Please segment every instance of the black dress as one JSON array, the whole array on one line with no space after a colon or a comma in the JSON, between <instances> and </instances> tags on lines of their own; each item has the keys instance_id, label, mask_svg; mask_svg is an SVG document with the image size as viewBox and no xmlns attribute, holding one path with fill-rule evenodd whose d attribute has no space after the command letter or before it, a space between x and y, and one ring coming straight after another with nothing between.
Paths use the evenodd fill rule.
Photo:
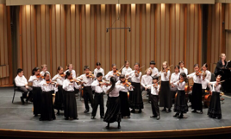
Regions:
<instances>
[{"instance_id":1,"label":"black dress","mask_svg":"<svg viewBox=\"0 0 231 139\"><path fill-rule=\"evenodd\" d=\"M42 92L42 104L41 115L40 120L52 120L56 119L55 117L53 105L53 99L52 95L54 92L55 91L50 91L48 92Z\"/></svg>"},{"instance_id":2,"label":"black dress","mask_svg":"<svg viewBox=\"0 0 231 139\"><path fill-rule=\"evenodd\" d=\"M170 108L169 109L172 107L172 96L170 90L169 81L161 81L160 96L160 107Z\"/></svg>"},{"instance_id":3,"label":"black dress","mask_svg":"<svg viewBox=\"0 0 231 139\"><path fill-rule=\"evenodd\" d=\"M107 108L106 115L105 113L104 120L105 122L110 123L117 122L121 122L121 118L120 107L121 109L120 97L108 97Z\"/></svg>"},{"instance_id":4,"label":"black dress","mask_svg":"<svg viewBox=\"0 0 231 139\"><path fill-rule=\"evenodd\" d=\"M215 118L216 117L221 118L222 116L221 112L220 97L220 92L212 92L212 95L209 108L208 111L208 116L211 117Z\"/></svg>"},{"instance_id":5,"label":"black dress","mask_svg":"<svg viewBox=\"0 0 231 139\"><path fill-rule=\"evenodd\" d=\"M186 102L185 99L185 91L183 90L178 90L177 96L175 102L174 108L174 112L181 113L186 113L188 111L188 107Z\"/></svg>"},{"instance_id":6,"label":"black dress","mask_svg":"<svg viewBox=\"0 0 231 139\"><path fill-rule=\"evenodd\" d=\"M140 84L141 83L137 83L133 82L130 84L134 87L133 91L130 91L129 100L129 102L130 108L135 109L143 109L143 102L141 93Z\"/></svg>"},{"instance_id":7,"label":"black dress","mask_svg":"<svg viewBox=\"0 0 231 139\"><path fill-rule=\"evenodd\" d=\"M127 92L124 92L120 91L120 93L119 91L120 95L119 98L120 96L121 106L121 115L124 116L130 116L130 114L129 105Z\"/></svg>"},{"instance_id":8,"label":"black dress","mask_svg":"<svg viewBox=\"0 0 231 139\"><path fill-rule=\"evenodd\" d=\"M58 110L63 110L64 108L64 101L63 90L62 86L59 85L58 88L58 92L56 92L55 99L54 108Z\"/></svg>"},{"instance_id":9,"label":"black dress","mask_svg":"<svg viewBox=\"0 0 231 139\"><path fill-rule=\"evenodd\" d=\"M71 118L76 119L78 118L77 111L77 105L75 95L75 91L67 91L63 90L65 98L64 97L65 102L64 100L65 104L64 105L64 114L65 118Z\"/></svg>"},{"instance_id":10,"label":"black dress","mask_svg":"<svg viewBox=\"0 0 231 139\"><path fill-rule=\"evenodd\" d=\"M202 110L202 85L197 83L194 83L192 91L192 103L191 101L192 105L192 109L197 110L203 111Z\"/></svg>"},{"instance_id":11,"label":"black dress","mask_svg":"<svg viewBox=\"0 0 231 139\"><path fill-rule=\"evenodd\" d=\"M36 116L39 114L41 114L41 108L42 110L41 106L42 107L41 101L42 103L42 92L41 87L33 87L33 92L32 90L33 94L32 97L33 95L33 100L34 114Z\"/></svg>"}]
</instances>

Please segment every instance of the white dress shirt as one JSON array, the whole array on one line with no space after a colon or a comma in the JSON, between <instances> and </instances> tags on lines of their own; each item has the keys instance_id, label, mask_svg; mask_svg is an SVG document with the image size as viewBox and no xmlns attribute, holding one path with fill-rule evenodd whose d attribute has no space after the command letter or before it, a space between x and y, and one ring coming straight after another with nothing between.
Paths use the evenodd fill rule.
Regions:
<instances>
[{"instance_id":1,"label":"white dress shirt","mask_svg":"<svg viewBox=\"0 0 231 139\"><path fill-rule=\"evenodd\" d=\"M179 81L177 81L176 83L173 83L174 86L177 86L177 88L179 91L184 91L185 90L185 85L186 84L184 80L182 83L179 83ZM179 84L178 83L179 83Z\"/></svg>"},{"instance_id":2,"label":"white dress shirt","mask_svg":"<svg viewBox=\"0 0 231 139\"><path fill-rule=\"evenodd\" d=\"M140 83L140 79L142 74L142 72L139 72L139 76L137 77L136 78L135 71L134 69L133 71L127 74L126 73L126 77L128 75L129 78L131 78L131 81L136 83Z\"/></svg>"},{"instance_id":3,"label":"white dress shirt","mask_svg":"<svg viewBox=\"0 0 231 139\"><path fill-rule=\"evenodd\" d=\"M15 82L16 86L21 87L26 86L28 84L27 80L24 75L21 77L18 75L15 77Z\"/></svg>"},{"instance_id":4,"label":"white dress shirt","mask_svg":"<svg viewBox=\"0 0 231 139\"><path fill-rule=\"evenodd\" d=\"M125 86L123 87L125 88L120 91L123 92L133 91L133 90L132 86L129 87ZM121 81L119 81L121 80L117 81L116 85L121 85Z\"/></svg>"},{"instance_id":5,"label":"white dress shirt","mask_svg":"<svg viewBox=\"0 0 231 139\"><path fill-rule=\"evenodd\" d=\"M202 89L206 89L208 85L209 82L210 81L205 78L203 81L203 79L201 80L202 88Z\"/></svg>"},{"instance_id":6,"label":"white dress shirt","mask_svg":"<svg viewBox=\"0 0 231 139\"><path fill-rule=\"evenodd\" d=\"M99 83L99 81L97 79L93 81L91 85L93 87L94 87L96 93L102 93L103 91L103 89Z\"/></svg>"},{"instance_id":7,"label":"white dress shirt","mask_svg":"<svg viewBox=\"0 0 231 139\"><path fill-rule=\"evenodd\" d=\"M97 73L101 72L103 75L104 77L104 69L102 68L99 69L95 68L94 71L94 75L96 79L97 77Z\"/></svg>"},{"instance_id":8,"label":"white dress shirt","mask_svg":"<svg viewBox=\"0 0 231 139\"><path fill-rule=\"evenodd\" d=\"M206 77L205 77L210 83L211 79L211 72L207 70L204 72L206 73Z\"/></svg>"},{"instance_id":9,"label":"white dress shirt","mask_svg":"<svg viewBox=\"0 0 231 139\"><path fill-rule=\"evenodd\" d=\"M51 84L47 84L45 79L43 79L40 83L41 88L43 92L48 92L53 91L57 92L58 91L57 87L54 86L56 85Z\"/></svg>"},{"instance_id":10,"label":"white dress shirt","mask_svg":"<svg viewBox=\"0 0 231 139\"><path fill-rule=\"evenodd\" d=\"M150 67L148 68L152 70L152 75L150 76L154 76L157 75L158 76L159 71L158 70L155 66L153 69Z\"/></svg>"},{"instance_id":11,"label":"white dress shirt","mask_svg":"<svg viewBox=\"0 0 231 139\"><path fill-rule=\"evenodd\" d=\"M141 84L144 88L145 87L148 85L152 84L152 77L149 75L143 75L141 79Z\"/></svg>"},{"instance_id":12,"label":"white dress shirt","mask_svg":"<svg viewBox=\"0 0 231 139\"><path fill-rule=\"evenodd\" d=\"M159 76L161 76L161 81L169 81L170 76L170 72L169 69L166 76L165 77L165 72L161 71L159 72Z\"/></svg>"},{"instance_id":13,"label":"white dress shirt","mask_svg":"<svg viewBox=\"0 0 231 139\"><path fill-rule=\"evenodd\" d=\"M56 74L52 79L52 81L57 81L58 85L63 85L63 80L64 82L65 78L60 76L60 74Z\"/></svg>"},{"instance_id":14,"label":"white dress shirt","mask_svg":"<svg viewBox=\"0 0 231 139\"><path fill-rule=\"evenodd\" d=\"M75 82L71 83L69 79L65 79L63 83L63 88L65 91L69 91L73 92L74 90L74 86L77 90L78 89L82 86L81 85L77 85L77 83Z\"/></svg>"},{"instance_id":15,"label":"white dress shirt","mask_svg":"<svg viewBox=\"0 0 231 139\"><path fill-rule=\"evenodd\" d=\"M221 85L220 83L217 87L216 85L216 81L208 83L210 84L210 88L212 92L221 92L221 89L220 91L221 87Z\"/></svg>"},{"instance_id":16,"label":"white dress shirt","mask_svg":"<svg viewBox=\"0 0 231 139\"><path fill-rule=\"evenodd\" d=\"M149 85L148 84L147 88L151 89L151 94L154 95L158 95L159 93L160 85L158 85L156 89L153 85L153 84Z\"/></svg>"},{"instance_id":17,"label":"white dress shirt","mask_svg":"<svg viewBox=\"0 0 231 139\"><path fill-rule=\"evenodd\" d=\"M109 79L113 76L116 77L117 82L119 79L119 77L114 75L114 72L113 71L109 71L106 76L105 75L106 80L111 80Z\"/></svg>"},{"instance_id":18,"label":"white dress shirt","mask_svg":"<svg viewBox=\"0 0 231 139\"><path fill-rule=\"evenodd\" d=\"M180 68L180 73L184 72L187 76L188 72L187 68L183 68L185 67L182 68L184 69Z\"/></svg>"},{"instance_id":19,"label":"white dress shirt","mask_svg":"<svg viewBox=\"0 0 231 139\"><path fill-rule=\"evenodd\" d=\"M33 83L32 86L35 87L41 87L40 83L43 79L35 77L37 76L35 75L32 76L31 75L28 81L28 82L32 82Z\"/></svg>"},{"instance_id":20,"label":"white dress shirt","mask_svg":"<svg viewBox=\"0 0 231 139\"><path fill-rule=\"evenodd\" d=\"M126 68L125 66L122 70L122 74L126 75L126 74L131 72L132 70L130 67Z\"/></svg>"},{"instance_id":21,"label":"white dress shirt","mask_svg":"<svg viewBox=\"0 0 231 139\"><path fill-rule=\"evenodd\" d=\"M71 70L70 72L72 73L72 78L75 79L76 78L76 74L75 70ZM69 69L65 71L64 73L66 76L66 72L70 70Z\"/></svg>"},{"instance_id":22,"label":"white dress shirt","mask_svg":"<svg viewBox=\"0 0 231 139\"><path fill-rule=\"evenodd\" d=\"M42 70L40 73L41 76L44 76L45 74L44 70L43 72ZM51 78L49 71L46 71L46 73L48 73Z\"/></svg>"},{"instance_id":23,"label":"white dress shirt","mask_svg":"<svg viewBox=\"0 0 231 139\"><path fill-rule=\"evenodd\" d=\"M83 74L76 79L79 79L81 78L83 80L81 81L85 83L83 85L87 87L87 86L91 86L92 83L94 79L90 78L87 78L86 74Z\"/></svg>"},{"instance_id":24,"label":"white dress shirt","mask_svg":"<svg viewBox=\"0 0 231 139\"><path fill-rule=\"evenodd\" d=\"M115 88L110 92L109 93L109 97L119 97L119 92L123 90L124 88L125 90L125 87L121 85L115 85ZM111 86L106 87L105 85L103 88L104 92L107 92L110 88Z\"/></svg>"},{"instance_id":25,"label":"white dress shirt","mask_svg":"<svg viewBox=\"0 0 231 139\"><path fill-rule=\"evenodd\" d=\"M180 75L179 71L177 74L175 72L171 74L171 77L170 84L174 83L178 81L179 81Z\"/></svg>"},{"instance_id":26,"label":"white dress shirt","mask_svg":"<svg viewBox=\"0 0 231 139\"><path fill-rule=\"evenodd\" d=\"M201 80L202 77L196 75L196 72L192 73L188 75L189 78L193 78L194 83L201 84L201 82L202 78Z\"/></svg>"}]
</instances>

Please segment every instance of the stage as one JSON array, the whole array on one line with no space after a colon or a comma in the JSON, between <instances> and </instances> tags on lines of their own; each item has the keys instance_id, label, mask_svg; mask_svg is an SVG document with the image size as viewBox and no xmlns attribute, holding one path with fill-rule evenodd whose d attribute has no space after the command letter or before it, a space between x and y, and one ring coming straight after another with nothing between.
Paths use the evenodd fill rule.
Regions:
<instances>
[{"instance_id":1,"label":"stage","mask_svg":"<svg viewBox=\"0 0 231 139\"><path fill-rule=\"evenodd\" d=\"M106 123L99 117L99 108L97 112L96 119L92 120L90 113L86 114L84 112L84 103L77 96L77 100L78 116L79 120L64 120L63 111L61 111L61 115L56 115L56 120L52 121L39 121L39 116L35 118L32 111L33 103L22 105L20 99L21 93L17 91L14 103L11 103L13 94L13 88L0 88L0 129L7 131L21 131L26 132L28 129L30 132L51 131L54 133L63 133L67 132L76 133L82 132L103 133L111 132L116 133L127 133L131 131L147 132L151 133L151 131L159 132L166 131L179 131L183 130L188 131L198 131L195 129L207 130L211 129L215 131L215 129L225 129L225 127L231 126L231 111L230 107L231 101L231 97L224 96L225 100L221 105L222 109L222 119L212 119L207 116L207 108L203 109L204 114L192 113L190 108L188 113L184 115L184 119L173 118L174 112L168 113L164 112L160 112L161 120L152 119L150 118L151 114L151 105L147 102L147 98L145 94L143 94L144 106L143 112L140 114L136 113L131 115L131 119L122 119L121 125L121 129L117 129L117 123L111 124L111 129L105 129ZM105 95L105 101L107 100ZM105 110L106 112L106 105Z\"/></svg>"}]
</instances>

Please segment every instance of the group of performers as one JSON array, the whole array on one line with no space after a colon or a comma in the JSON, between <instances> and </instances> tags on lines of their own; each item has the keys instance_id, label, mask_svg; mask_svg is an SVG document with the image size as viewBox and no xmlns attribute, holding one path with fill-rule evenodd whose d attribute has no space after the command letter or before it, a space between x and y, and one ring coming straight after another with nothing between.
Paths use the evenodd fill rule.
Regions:
<instances>
[{"instance_id":1,"label":"group of performers","mask_svg":"<svg viewBox=\"0 0 231 139\"><path fill-rule=\"evenodd\" d=\"M23 69L17 69L17 75L14 80L16 85L23 93L21 100L24 105L24 100L33 102L34 109L33 111L35 116L40 115L40 120L55 120L55 116L54 109L57 109L57 113L59 116L61 110L64 110L64 116L66 120L73 119L78 119L76 98L75 94L83 92L83 94L85 109L84 113L88 113L91 112L91 118L95 120L98 106L100 106L100 118L104 119L108 124L105 128L109 128L109 124L114 122L118 122L118 129L120 126L121 118L130 118L130 113L141 113L143 108L144 108L142 96L142 91L147 90L148 101L151 105L153 115L149 117L159 120L160 118L160 114L159 107L163 107L162 111L168 113L172 111L172 105L174 102L174 107L173 111L176 112L174 117L183 118L183 114L188 112L188 104L187 106L185 87L188 83L188 79L192 78L194 83L192 88L191 105L193 110L192 112L203 114L202 105L202 96L206 91L209 88L212 93L211 100L207 115L212 118L222 118L220 102L221 83L222 83L219 73L216 77L216 81L211 82L211 72L207 70L208 66L206 63L202 65L201 70L198 64L194 64L194 72L188 75L188 71L184 66L184 62L180 61L178 65L174 66L174 71L171 75L170 70L171 66L165 60L162 64L162 67L160 71L155 67L156 63L153 61L150 62L150 67L146 70L144 75L142 76L141 68L144 68L139 63L135 63L133 71L129 66L129 62L127 60L124 65L120 70L114 63L112 66L112 70L105 75L100 63L97 61L95 70L92 73L88 66L84 66L84 74L78 76L73 68L72 64L67 65L66 72L60 65L57 69L57 74L52 78L47 69L46 63L40 67L42 68L36 67L32 70L32 74L28 81L23 75ZM104 94L107 95L106 113L104 113ZM225 54L221 54L222 67L225 63ZM28 82L32 82L32 87L28 86ZM53 104L53 94L55 94L55 100ZM217 66L216 70L219 70L220 66Z\"/></svg>"}]
</instances>

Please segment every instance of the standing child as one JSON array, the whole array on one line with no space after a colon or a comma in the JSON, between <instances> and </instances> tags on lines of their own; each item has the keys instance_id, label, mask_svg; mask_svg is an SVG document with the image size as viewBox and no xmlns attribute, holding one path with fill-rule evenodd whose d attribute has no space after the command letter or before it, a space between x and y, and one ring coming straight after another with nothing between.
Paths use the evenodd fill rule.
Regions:
<instances>
[{"instance_id":1,"label":"standing child","mask_svg":"<svg viewBox=\"0 0 231 139\"><path fill-rule=\"evenodd\" d=\"M178 65L174 67L174 70L175 72L171 74L171 78L170 83L171 87L170 85L170 89L172 96L172 98L171 98L174 105L175 99L175 95L177 91L177 87L172 84L178 81L179 81L180 76L180 72L179 71L180 67Z\"/></svg>"},{"instance_id":2,"label":"standing child","mask_svg":"<svg viewBox=\"0 0 231 139\"><path fill-rule=\"evenodd\" d=\"M152 71L151 77L152 75L152 77L158 75L158 69L154 66L157 64L153 61L151 61L150 64L149 70L150 68Z\"/></svg>"},{"instance_id":3,"label":"standing child","mask_svg":"<svg viewBox=\"0 0 231 139\"><path fill-rule=\"evenodd\" d=\"M180 69L180 73L184 72L187 76L188 74L188 69L184 67L184 61L180 61L179 63Z\"/></svg>"},{"instance_id":4,"label":"standing child","mask_svg":"<svg viewBox=\"0 0 231 139\"><path fill-rule=\"evenodd\" d=\"M221 107L220 102L221 82L221 77L219 74L216 78L216 81L214 82L210 82L209 85L211 85L212 95L209 108L208 111L208 116L212 118L216 118L220 119L222 118Z\"/></svg>"},{"instance_id":5,"label":"standing child","mask_svg":"<svg viewBox=\"0 0 231 139\"><path fill-rule=\"evenodd\" d=\"M147 91L148 102L150 102L150 96L151 90L145 87L152 84L152 78L151 73L152 75L152 70L149 68L148 68L145 73L147 74L145 75L143 75L141 79L141 83L142 89L140 90L145 91L143 90Z\"/></svg>"},{"instance_id":6,"label":"standing child","mask_svg":"<svg viewBox=\"0 0 231 139\"><path fill-rule=\"evenodd\" d=\"M75 79L76 77L76 72L73 68L73 65L72 64L68 64L67 67L66 71L64 73L65 75L68 70L70 73L72 73L72 78Z\"/></svg>"},{"instance_id":7,"label":"standing child","mask_svg":"<svg viewBox=\"0 0 231 139\"><path fill-rule=\"evenodd\" d=\"M101 63L99 62L96 63L96 68L94 70L94 75L96 78L98 73L102 73L102 76L104 76L104 70L101 66Z\"/></svg>"},{"instance_id":8,"label":"standing child","mask_svg":"<svg viewBox=\"0 0 231 139\"><path fill-rule=\"evenodd\" d=\"M129 63L130 62L126 61L125 60L124 67L122 70L122 74L126 75L126 74L131 72L132 70L129 65Z\"/></svg>"},{"instance_id":9,"label":"standing child","mask_svg":"<svg viewBox=\"0 0 231 139\"><path fill-rule=\"evenodd\" d=\"M177 96L175 102L174 108L174 112L175 112L177 113L173 116L176 117L183 118L183 113L186 113L188 111L188 107L185 100L185 87L187 80L186 74L183 72L181 73L180 74L180 80L173 84L173 85L177 87L178 93L177 91Z\"/></svg>"},{"instance_id":10,"label":"standing child","mask_svg":"<svg viewBox=\"0 0 231 139\"><path fill-rule=\"evenodd\" d=\"M150 116L150 118L156 118L158 120L160 119L160 115L158 103L159 97L159 92L160 86L158 84L158 76L154 76L153 78L152 76L153 82L154 83L145 87L147 88L151 88L151 93L150 97L152 110L153 116Z\"/></svg>"}]
</instances>

